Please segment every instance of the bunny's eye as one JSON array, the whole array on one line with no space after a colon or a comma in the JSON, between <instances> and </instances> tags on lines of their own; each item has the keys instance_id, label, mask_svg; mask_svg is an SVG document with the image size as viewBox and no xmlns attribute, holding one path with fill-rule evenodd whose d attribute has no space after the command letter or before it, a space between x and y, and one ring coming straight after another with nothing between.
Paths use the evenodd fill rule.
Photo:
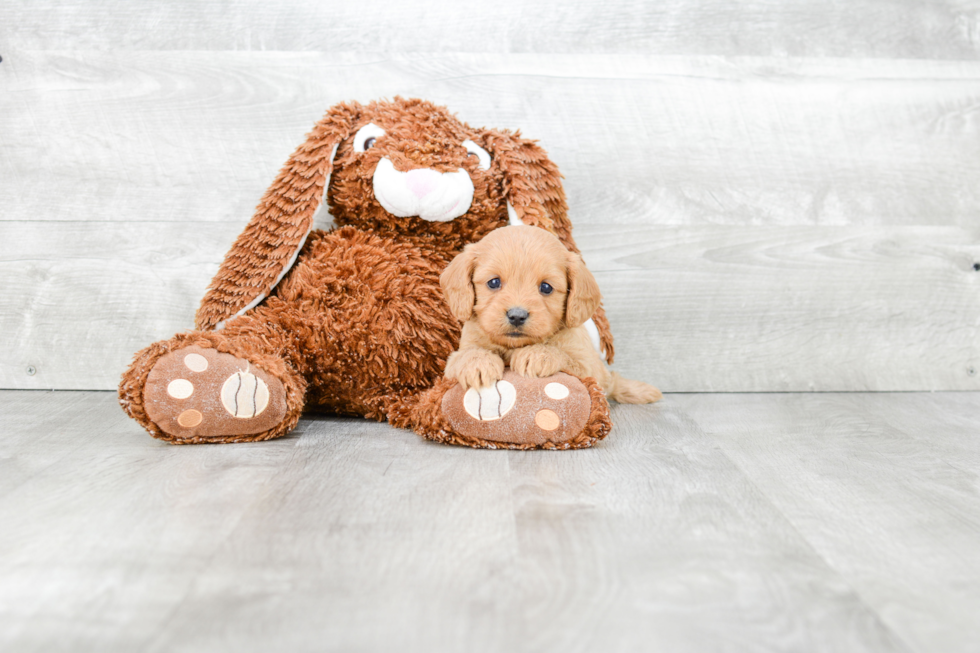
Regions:
<instances>
[{"instance_id":1,"label":"bunny's eye","mask_svg":"<svg viewBox=\"0 0 980 653\"><path fill-rule=\"evenodd\" d=\"M471 140L465 140L462 144L468 153L478 158L480 169L487 170L490 168L491 158L488 152Z\"/></svg>"},{"instance_id":2,"label":"bunny's eye","mask_svg":"<svg viewBox=\"0 0 980 653\"><path fill-rule=\"evenodd\" d=\"M385 131L373 123L369 123L358 130L354 137L353 144L354 151L358 153L362 153L374 146L376 143L377 139L385 135Z\"/></svg>"},{"instance_id":3,"label":"bunny's eye","mask_svg":"<svg viewBox=\"0 0 980 653\"><path fill-rule=\"evenodd\" d=\"M499 289L501 286L501 280L498 278L493 278L486 283L487 287L493 290Z\"/></svg>"}]
</instances>

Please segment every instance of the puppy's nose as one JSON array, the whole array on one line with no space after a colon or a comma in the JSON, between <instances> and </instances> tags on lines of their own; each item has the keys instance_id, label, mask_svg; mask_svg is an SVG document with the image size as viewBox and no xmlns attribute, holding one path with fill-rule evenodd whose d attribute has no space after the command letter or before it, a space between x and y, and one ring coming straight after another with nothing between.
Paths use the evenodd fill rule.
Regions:
<instances>
[{"instance_id":1,"label":"puppy's nose","mask_svg":"<svg viewBox=\"0 0 980 653\"><path fill-rule=\"evenodd\" d=\"M516 327L522 326L527 319L529 315L528 311L523 308L516 307L508 310L506 314L509 322Z\"/></svg>"}]
</instances>

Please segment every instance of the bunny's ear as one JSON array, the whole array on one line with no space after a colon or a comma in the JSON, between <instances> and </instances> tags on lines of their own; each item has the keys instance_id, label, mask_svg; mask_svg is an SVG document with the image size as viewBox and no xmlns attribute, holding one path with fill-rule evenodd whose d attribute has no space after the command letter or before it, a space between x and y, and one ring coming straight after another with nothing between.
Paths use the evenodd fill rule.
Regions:
<instances>
[{"instance_id":1,"label":"bunny's ear","mask_svg":"<svg viewBox=\"0 0 980 653\"><path fill-rule=\"evenodd\" d=\"M252 219L232 246L212 281L196 315L196 327L201 330L221 329L228 320L244 313L265 299L294 263L316 220L327 212L326 197L335 154L341 141L350 135L362 109L358 103L344 103L332 107L317 124L306 140L291 156L261 200Z\"/></svg>"},{"instance_id":2,"label":"bunny's ear","mask_svg":"<svg viewBox=\"0 0 980 653\"><path fill-rule=\"evenodd\" d=\"M502 172L505 195L510 223L541 227L555 234L570 252L579 253L572 236L572 227L568 215L568 207L561 181L562 177L557 167L537 143L505 130L482 130L481 135L484 147L492 154L491 170L495 167ZM603 307L599 305L594 314L585 324L596 348L612 364L614 354L613 339Z\"/></svg>"},{"instance_id":3,"label":"bunny's ear","mask_svg":"<svg viewBox=\"0 0 980 653\"><path fill-rule=\"evenodd\" d=\"M571 225L567 217L568 209L561 181L562 177L557 167L548 157L545 151L535 142L505 130L484 130L481 134L486 148L491 154L491 168L497 168L502 173L511 224L522 224L544 228L558 236L568 249L577 252L571 233Z\"/></svg>"}]
</instances>

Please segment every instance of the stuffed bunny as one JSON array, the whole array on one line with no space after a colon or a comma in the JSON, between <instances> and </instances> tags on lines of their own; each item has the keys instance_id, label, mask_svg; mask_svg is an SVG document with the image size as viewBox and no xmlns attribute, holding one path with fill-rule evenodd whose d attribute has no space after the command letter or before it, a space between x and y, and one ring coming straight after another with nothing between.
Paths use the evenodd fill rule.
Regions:
<instances>
[{"instance_id":1,"label":"stuffed bunny","mask_svg":"<svg viewBox=\"0 0 980 653\"><path fill-rule=\"evenodd\" d=\"M304 408L383 420L441 442L491 448L574 448L591 446L610 431L608 404L595 381L561 374L545 379L524 378L509 371L494 387L464 391L442 376L446 360L459 343L460 325L443 300L439 275L464 246L507 224L526 224L548 229L575 252L559 171L538 145L507 130L472 129L443 108L421 100L399 98L362 105L351 101L332 107L287 162L221 265L196 314L196 329L156 343L136 354L119 387L121 406L153 436L176 444L257 441L283 436L295 426ZM596 345L611 363L614 344L601 306L589 324ZM549 419L534 419L547 410Z\"/></svg>"}]
</instances>

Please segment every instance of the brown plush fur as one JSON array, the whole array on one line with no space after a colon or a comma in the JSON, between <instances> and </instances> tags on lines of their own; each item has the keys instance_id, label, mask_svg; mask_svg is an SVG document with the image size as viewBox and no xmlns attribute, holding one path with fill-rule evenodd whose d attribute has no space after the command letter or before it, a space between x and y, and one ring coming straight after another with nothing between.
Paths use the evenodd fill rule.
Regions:
<instances>
[{"instance_id":1,"label":"brown plush fur","mask_svg":"<svg viewBox=\"0 0 980 653\"><path fill-rule=\"evenodd\" d=\"M289 160L262 199L250 224L234 243L197 312L196 327L209 330L232 316L257 296L268 291L309 230L323 194L325 181L330 176L329 208L337 226L348 225L414 244L424 256L448 263L467 243L478 241L491 230L507 224L506 201L510 201L523 223L552 230L573 253L579 251L572 238L560 172L538 145L506 130L473 129L442 108L425 101L397 99L393 102L343 103L331 108ZM388 156L399 170L427 167L443 172L462 167L471 175L475 189L473 202L467 214L448 222L429 222L416 217L394 218L376 201L371 184L373 171L381 157ZM355 153L349 138L359 127L370 122L383 126L387 132L375 147L362 154ZM469 138L491 153L494 164L484 172L460 144ZM613 342L602 308L595 315L608 361L613 361ZM329 157L335 145L338 149L332 164Z\"/></svg>"},{"instance_id":2,"label":"brown plush fur","mask_svg":"<svg viewBox=\"0 0 980 653\"><path fill-rule=\"evenodd\" d=\"M143 406L143 390L149 370L162 355L193 343L244 358L282 380L287 390L287 419L274 429L257 435L198 438L179 442L253 441L280 436L292 429L304 408L318 408L341 414L360 415L412 428L432 439L453 441L438 434L441 376L447 358L459 341L459 326L442 300L438 275L462 248L507 223L507 201L526 224L538 225L555 233L569 249L576 252L559 172L540 147L514 132L469 127L443 108L424 101L396 99L390 102L344 103L331 108L288 161L260 203L253 218L231 248L197 312L196 330L155 344L138 353L119 387L124 410L157 438L177 442L150 421ZM473 180L473 204L465 214L446 223L392 216L378 203L372 188L372 173L383 155L401 171L428 168L440 172L464 168ZM355 153L351 137L368 122L381 126L386 132L370 150ZM310 229L324 196L338 229L327 232ZM469 138L491 154L491 168L484 171L460 143ZM608 359L613 355L612 337L600 306L594 315ZM605 419L598 411L589 427L591 442L601 436Z\"/></svg>"},{"instance_id":3,"label":"brown plush fur","mask_svg":"<svg viewBox=\"0 0 980 653\"><path fill-rule=\"evenodd\" d=\"M610 397L621 403L651 403L663 398L659 390L642 382L626 379L608 370L595 350L582 324L595 313L601 299L598 284L585 266L580 255L567 250L553 234L535 227L511 226L495 230L476 243L468 245L441 274L441 283L446 299L456 318L464 323L459 350L450 355L446 368L445 377L456 380L464 387L486 387L502 378L505 364L523 377L550 377L560 371L595 378ZM522 320L515 324L508 316L515 310L524 312Z\"/></svg>"}]
</instances>

